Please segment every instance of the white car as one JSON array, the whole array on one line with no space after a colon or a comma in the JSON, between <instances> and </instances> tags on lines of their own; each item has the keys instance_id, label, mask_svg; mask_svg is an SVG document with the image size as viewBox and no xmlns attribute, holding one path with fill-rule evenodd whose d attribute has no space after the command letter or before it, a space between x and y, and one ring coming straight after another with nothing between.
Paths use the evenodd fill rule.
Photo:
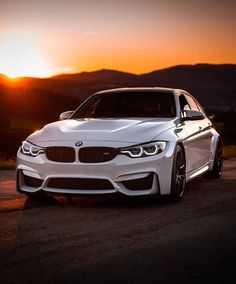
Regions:
<instances>
[{"instance_id":1,"label":"white car","mask_svg":"<svg viewBox=\"0 0 236 284\"><path fill-rule=\"evenodd\" d=\"M183 90L163 88L123 88L99 92L89 98L74 111L62 113L59 121L47 125L40 130L30 135L22 144L17 154L17 190L27 195L37 195L43 193L58 194L110 194L118 192L130 196L153 195L169 195L175 202L183 197L186 182L202 175L209 178L217 178L221 177L223 161L222 145L220 137L198 102L190 94Z\"/></svg>"}]
</instances>

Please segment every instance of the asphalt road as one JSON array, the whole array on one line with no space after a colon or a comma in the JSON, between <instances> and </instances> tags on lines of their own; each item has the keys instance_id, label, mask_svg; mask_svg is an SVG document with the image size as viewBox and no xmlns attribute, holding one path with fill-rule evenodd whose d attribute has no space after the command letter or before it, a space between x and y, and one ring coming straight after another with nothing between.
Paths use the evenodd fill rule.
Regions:
<instances>
[{"instance_id":1,"label":"asphalt road","mask_svg":"<svg viewBox=\"0 0 236 284\"><path fill-rule=\"evenodd\" d=\"M136 283L227 283L236 283L236 158L225 162L225 169L222 178L218 180L207 180L200 178L188 184L183 202L173 204L164 198L128 198L120 196L106 197L47 197L39 199L27 198L15 192L14 171L1 171L0 176L0 283Z\"/></svg>"}]
</instances>

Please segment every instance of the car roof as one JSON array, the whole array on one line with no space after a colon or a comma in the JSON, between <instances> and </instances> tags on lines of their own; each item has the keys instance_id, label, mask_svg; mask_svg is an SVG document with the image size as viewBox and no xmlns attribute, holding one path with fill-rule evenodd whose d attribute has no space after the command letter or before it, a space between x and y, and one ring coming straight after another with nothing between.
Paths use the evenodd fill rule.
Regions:
<instances>
[{"instance_id":1,"label":"car roof","mask_svg":"<svg viewBox=\"0 0 236 284\"><path fill-rule=\"evenodd\" d=\"M100 91L95 94L101 94L118 93L135 92L141 92L145 91L146 92L165 92L172 93L187 92L179 89L170 88L160 87L128 87L126 88L117 88Z\"/></svg>"}]
</instances>

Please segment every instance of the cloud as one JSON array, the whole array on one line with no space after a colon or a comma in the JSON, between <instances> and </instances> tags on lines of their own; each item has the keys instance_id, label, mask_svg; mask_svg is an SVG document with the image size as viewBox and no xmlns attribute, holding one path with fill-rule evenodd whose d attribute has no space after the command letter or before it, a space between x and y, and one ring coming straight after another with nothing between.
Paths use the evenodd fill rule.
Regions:
<instances>
[{"instance_id":1,"label":"cloud","mask_svg":"<svg viewBox=\"0 0 236 284\"><path fill-rule=\"evenodd\" d=\"M97 35L97 32L93 31L87 31L85 34L89 36L93 36Z\"/></svg>"},{"instance_id":2,"label":"cloud","mask_svg":"<svg viewBox=\"0 0 236 284\"><path fill-rule=\"evenodd\" d=\"M74 68L70 67L66 67L61 69L56 70L56 73L60 74L63 73L72 73L74 70Z\"/></svg>"}]
</instances>

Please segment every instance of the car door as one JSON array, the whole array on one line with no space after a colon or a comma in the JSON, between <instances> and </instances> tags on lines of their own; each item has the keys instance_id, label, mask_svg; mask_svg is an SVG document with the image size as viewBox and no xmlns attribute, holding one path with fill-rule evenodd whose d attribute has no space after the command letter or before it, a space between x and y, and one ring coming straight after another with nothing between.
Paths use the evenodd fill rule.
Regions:
<instances>
[{"instance_id":1,"label":"car door","mask_svg":"<svg viewBox=\"0 0 236 284\"><path fill-rule=\"evenodd\" d=\"M203 166L209 161L210 151L210 144L211 138L209 121L206 116L203 120L193 120L183 121L183 125L186 135L184 142L186 155L186 164L187 168L186 169L187 173L193 172L197 170ZM179 100L180 98L180 106L182 111L189 109L193 110L202 111L198 107L193 98L188 95L184 93L180 95Z\"/></svg>"}]
</instances>

